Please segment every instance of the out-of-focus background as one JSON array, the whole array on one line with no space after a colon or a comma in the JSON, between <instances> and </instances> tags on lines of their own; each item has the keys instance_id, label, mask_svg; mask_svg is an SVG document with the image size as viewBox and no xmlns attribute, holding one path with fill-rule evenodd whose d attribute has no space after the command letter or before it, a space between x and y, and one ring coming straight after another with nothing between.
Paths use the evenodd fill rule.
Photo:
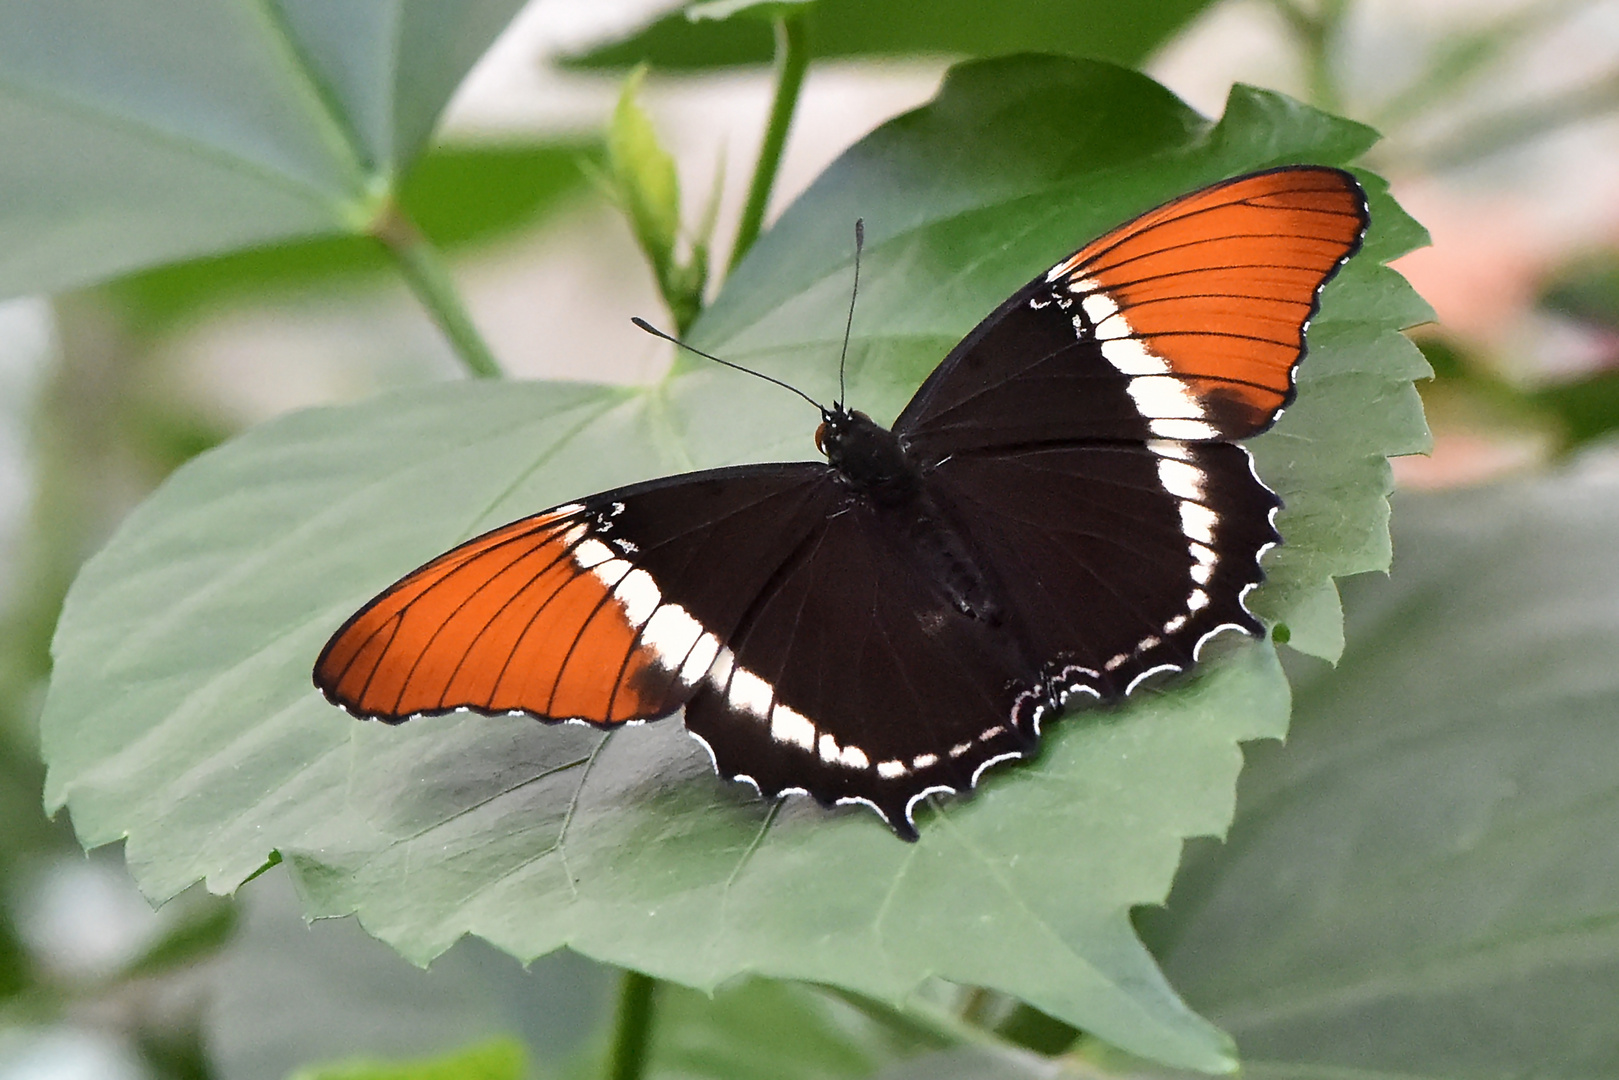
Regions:
<instances>
[{"instance_id":1,"label":"out-of-focus background","mask_svg":"<svg viewBox=\"0 0 1619 1080\"><path fill-rule=\"evenodd\" d=\"M0 303L0 902L0 1078L281 1077L298 1064L356 1053L443 1051L493 1031L521 1031L539 1057L564 1061L598 1037L611 982L590 963L563 955L525 971L493 950L468 942L421 974L344 921L305 929L284 881L272 873L233 903L193 894L154 914L128 883L116 850L82 855L64 822L43 819L32 724L47 673L49 632L73 571L144 494L184 459L247 426L291 409L360 398L388 387L458 376L459 367L437 330L381 259L346 242L322 241L144 273L90 290ZM1379 128L1387 136L1365 162L1389 178L1397 199L1431 230L1434 244L1396 264L1436 309L1438 322L1415 333L1439 376L1422 390L1436 437L1433 456L1397 462L1398 483L1414 489L1470 485L1548 467L1619 427L1619 0L1226 0L1208 5L1148 59L1145 70L1208 115L1218 115L1233 81L1271 87ZM669 348L630 327L629 314L664 320L659 294L621 214L590 177L625 69L578 62L670 11L669 0L548 0L529 5L460 87L415 182L442 192L455 274L479 327L514 376L635 382L654 379L670 361ZM641 97L678 165L688 220L719 190L717 252L727 252L771 99L771 72L762 65L650 73ZM925 58L817 61L810 70L771 205L777 211L869 128L932 97L951 58ZM501 183L473 204L453 194L478 169Z\"/></svg>"}]
</instances>

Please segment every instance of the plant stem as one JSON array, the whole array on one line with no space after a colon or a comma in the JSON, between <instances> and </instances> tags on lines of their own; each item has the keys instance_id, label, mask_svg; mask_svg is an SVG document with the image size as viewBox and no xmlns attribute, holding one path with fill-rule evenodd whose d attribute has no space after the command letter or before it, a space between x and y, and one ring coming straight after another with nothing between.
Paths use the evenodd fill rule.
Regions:
<instances>
[{"instance_id":1,"label":"plant stem","mask_svg":"<svg viewBox=\"0 0 1619 1080\"><path fill-rule=\"evenodd\" d=\"M1422 167L1442 169L1463 167L1496 153L1507 151L1575 123L1612 114L1619 105L1619 70L1596 82L1537 102L1501 111L1411 155Z\"/></svg>"},{"instance_id":2,"label":"plant stem","mask_svg":"<svg viewBox=\"0 0 1619 1080\"><path fill-rule=\"evenodd\" d=\"M776 22L776 89L767 127L750 187L748 198L740 220L729 266L735 269L759 235L809 61L807 24L802 14L779 18Z\"/></svg>"},{"instance_id":3,"label":"plant stem","mask_svg":"<svg viewBox=\"0 0 1619 1080\"><path fill-rule=\"evenodd\" d=\"M411 288L437 324L470 374L482 378L501 378L505 374L472 322L439 253L397 204L390 201L372 224L371 233L393 256Z\"/></svg>"},{"instance_id":4,"label":"plant stem","mask_svg":"<svg viewBox=\"0 0 1619 1080\"><path fill-rule=\"evenodd\" d=\"M607 1074L608 1080L640 1080L644 1073L653 1021L656 982L652 977L627 969L622 976L609 1070Z\"/></svg>"},{"instance_id":5,"label":"plant stem","mask_svg":"<svg viewBox=\"0 0 1619 1080\"><path fill-rule=\"evenodd\" d=\"M1333 71L1331 49L1340 32L1347 13L1348 0L1321 0L1315 13L1306 10L1293 0L1273 0L1273 4L1299 40L1303 50L1311 104L1326 111L1336 112L1341 109L1341 95Z\"/></svg>"}]
</instances>

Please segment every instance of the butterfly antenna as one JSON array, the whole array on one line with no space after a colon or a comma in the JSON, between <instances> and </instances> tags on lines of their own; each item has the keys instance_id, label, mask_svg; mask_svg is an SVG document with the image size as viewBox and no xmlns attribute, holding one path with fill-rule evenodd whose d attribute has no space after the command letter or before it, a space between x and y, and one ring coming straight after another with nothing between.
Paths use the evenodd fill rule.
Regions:
<instances>
[{"instance_id":1,"label":"butterfly antenna","mask_svg":"<svg viewBox=\"0 0 1619 1080\"><path fill-rule=\"evenodd\" d=\"M725 360L696 348L677 338L655 327L640 317L632 317L631 321L644 332L672 343L681 348L722 365L759 378L788 390L807 401L824 415L830 411L797 388L783 381L733 362Z\"/></svg>"},{"instance_id":2,"label":"butterfly antenna","mask_svg":"<svg viewBox=\"0 0 1619 1080\"><path fill-rule=\"evenodd\" d=\"M858 290L860 262L864 239L863 219L857 219L855 225L854 280L839 368L839 393L836 405L841 408L846 398L845 387L845 366L852 328L852 322Z\"/></svg>"}]
</instances>

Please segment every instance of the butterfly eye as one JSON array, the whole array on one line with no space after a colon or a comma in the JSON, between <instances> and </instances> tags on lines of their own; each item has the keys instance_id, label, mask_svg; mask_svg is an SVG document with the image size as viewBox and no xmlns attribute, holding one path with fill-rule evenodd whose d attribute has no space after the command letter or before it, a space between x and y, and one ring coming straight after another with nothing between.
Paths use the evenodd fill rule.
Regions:
<instances>
[{"instance_id":1,"label":"butterfly eye","mask_svg":"<svg viewBox=\"0 0 1619 1080\"><path fill-rule=\"evenodd\" d=\"M817 428L814 435L814 442L817 448L823 455L827 455L827 451L825 443L825 434L827 425L824 421Z\"/></svg>"}]
</instances>

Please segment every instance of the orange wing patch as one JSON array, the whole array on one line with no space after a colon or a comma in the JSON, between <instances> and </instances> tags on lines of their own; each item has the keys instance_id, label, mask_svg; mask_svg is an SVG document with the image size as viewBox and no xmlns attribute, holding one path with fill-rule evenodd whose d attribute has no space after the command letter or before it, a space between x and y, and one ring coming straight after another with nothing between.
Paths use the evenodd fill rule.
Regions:
<instances>
[{"instance_id":1,"label":"orange wing patch","mask_svg":"<svg viewBox=\"0 0 1619 1080\"><path fill-rule=\"evenodd\" d=\"M1304 334L1322 286L1359 247L1368 218L1364 193L1348 172L1320 167L1296 167L1244 177L1178 199L1093 242L1051 271L1047 279L1077 297L1106 358L1132 379L1132 394L1157 433L1170 438L1241 438L1262 431L1292 399L1296 367L1304 352ZM1181 389L1172 392L1160 385L1165 375L1180 381Z\"/></svg>"},{"instance_id":2,"label":"orange wing patch","mask_svg":"<svg viewBox=\"0 0 1619 1080\"><path fill-rule=\"evenodd\" d=\"M328 699L356 714L390 721L465 708L487 713L522 711L547 720L580 719L601 725L662 716L679 708L717 651L718 643L679 607L665 603L653 578L591 534L591 518L576 504L515 522L470 541L409 574L351 618L330 640L315 667L315 682Z\"/></svg>"}]
</instances>

